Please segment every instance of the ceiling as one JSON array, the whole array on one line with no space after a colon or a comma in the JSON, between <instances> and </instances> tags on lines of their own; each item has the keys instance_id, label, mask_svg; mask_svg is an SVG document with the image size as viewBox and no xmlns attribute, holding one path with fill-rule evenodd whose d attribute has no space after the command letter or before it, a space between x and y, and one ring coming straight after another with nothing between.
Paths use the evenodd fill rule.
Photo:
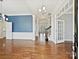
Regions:
<instances>
[{"instance_id":1,"label":"ceiling","mask_svg":"<svg viewBox=\"0 0 79 59\"><path fill-rule=\"evenodd\" d=\"M57 10L57 8L61 5L63 1L66 1L64 0L3 0L2 5L2 10L4 11L1 11L5 14L18 14L31 13L36 13L34 14L38 13L38 9L41 8L42 5L45 5L48 12L53 13Z\"/></svg>"}]
</instances>

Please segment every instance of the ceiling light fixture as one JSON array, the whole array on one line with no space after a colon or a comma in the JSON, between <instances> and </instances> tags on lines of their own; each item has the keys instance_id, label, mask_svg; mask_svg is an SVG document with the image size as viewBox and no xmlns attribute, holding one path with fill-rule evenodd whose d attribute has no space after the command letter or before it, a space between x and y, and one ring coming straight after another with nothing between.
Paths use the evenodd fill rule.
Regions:
<instances>
[{"instance_id":1,"label":"ceiling light fixture","mask_svg":"<svg viewBox=\"0 0 79 59\"><path fill-rule=\"evenodd\" d=\"M39 10L40 13L45 14L46 14L47 11L45 6L42 6Z\"/></svg>"},{"instance_id":2,"label":"ceiling light fixture","mask_svg":"<svg viewBox=\"0 0 79 59\"><path fill-rule=\"evenodd\" d=\"M42 0L42 5L40 9L39 7L39 12L42 14L46 14L47 11L46 7L45 3L46 5L46 1Z\"/></svg>"}]
</instances>

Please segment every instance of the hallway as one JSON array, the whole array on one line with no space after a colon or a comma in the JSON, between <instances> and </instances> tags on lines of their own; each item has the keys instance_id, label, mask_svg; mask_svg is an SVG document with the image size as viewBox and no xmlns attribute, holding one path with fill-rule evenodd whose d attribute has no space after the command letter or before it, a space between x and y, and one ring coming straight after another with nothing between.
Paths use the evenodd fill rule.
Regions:
<instances>
[{"instance_id":1,"label":"hallway","mask_svg":"<svg viewBox=\"0 0 79 59\"><path fill-rule=\"evenodd\" d=\"M0 39L0 59L72 59L71 55L72 57L72 53L70 53L71 51L71 43L70 42L66 42L58 44L55 44L51 41L44 43L38 41L26 40L6 40L5 42L5 39Z\"/></svg>"}]
</instances>

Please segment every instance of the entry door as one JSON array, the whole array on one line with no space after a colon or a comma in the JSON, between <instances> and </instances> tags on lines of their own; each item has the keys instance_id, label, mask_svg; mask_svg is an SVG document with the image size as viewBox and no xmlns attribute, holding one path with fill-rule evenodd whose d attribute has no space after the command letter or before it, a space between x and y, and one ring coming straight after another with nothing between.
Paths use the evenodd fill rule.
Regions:
<instances>
[{"instance_id":1,"label":"entry door","mask_svg":"<svg viewBox=\"0 0 79 59\"><path fill-rule=\"evenodd\" d=\"M64 42L64 21L62 20L57 20L56 23L56 43L59 43Z\"/></svg>"}]
</instances>

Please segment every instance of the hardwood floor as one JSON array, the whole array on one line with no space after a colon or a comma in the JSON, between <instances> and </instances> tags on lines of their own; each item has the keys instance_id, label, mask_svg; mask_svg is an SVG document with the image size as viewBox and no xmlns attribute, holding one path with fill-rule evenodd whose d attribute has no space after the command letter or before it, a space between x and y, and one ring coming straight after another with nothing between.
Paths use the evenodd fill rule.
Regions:
<instances>
[{"instance_id":1,"label":"hardwood floor","mask_svg":"<svg viewBox=\"0 0 79 59\"><path fill-rule=\"evenodd\" d=\"M71 43L63 42L65 43L58 44L54 44L54 43L50 41L50 42L43 43L38 41L24 40L10 40L0 39L0 59L72 59L72 55L71 51L72 51L71 47Z\"/></svg>"}]
</instances>

